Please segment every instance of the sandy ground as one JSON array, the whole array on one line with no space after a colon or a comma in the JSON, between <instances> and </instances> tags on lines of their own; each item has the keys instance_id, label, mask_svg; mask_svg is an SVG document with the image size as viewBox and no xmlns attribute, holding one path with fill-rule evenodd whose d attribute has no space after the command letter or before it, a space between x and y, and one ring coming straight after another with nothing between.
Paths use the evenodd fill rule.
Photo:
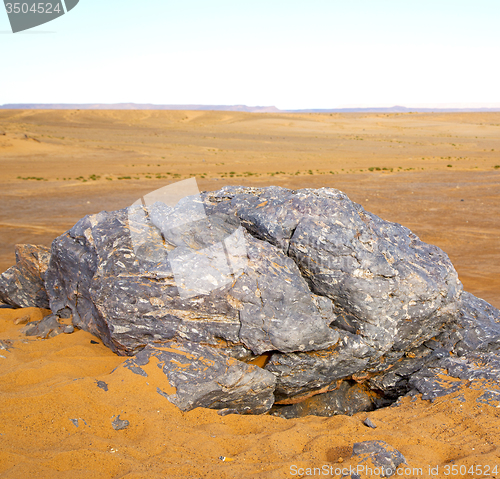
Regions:
<instances>
[{"instance_id":1,"label":"sandy ground","mask_svg":"<svg viewBox=\"0 0 500 479\"><path fill-rule=\"evenodd\" d=\"M214 190L226 184L263 185L276 184L293 188L331 186L346 192L350 198L382 217L408 226L425 241L438 245L449 254L466 289L500 307L500 167L500 114L364 114L327 115L251 114L227 112L33 111L0 111L0 271L14 263L14 243L48 244L86 214L128 206L141 196L168 183L196 175L201 190ZM464 387L464 403L452 395L433 402L404 400L400 406L349 417L289 419L269 417L218 416L215 411L198 410L182 414L141 377L119 367L123 361L83 331L42 341L24 337L20 331L25 320L42 315L41 310L0 310L0 374L0 477L81 478L244 478L319 477L320 472L306 469L327 467L333 478L337 467L349 467L353 442L379 438L398 448L415 471L405 471L399 477L452 477L457 478L500 477L493 468L500 465L499 409L475 402L478 392ZM117 414L131 423L128 428L116 432L110 425ZM368 415L379 427L371 430L361 423ZM106 382L108 391L98 387L97 380ZM460 466L467 466L467 473L460 473ZM459 466L455 475L450 466Z\"/></svg>"}]
</instances>

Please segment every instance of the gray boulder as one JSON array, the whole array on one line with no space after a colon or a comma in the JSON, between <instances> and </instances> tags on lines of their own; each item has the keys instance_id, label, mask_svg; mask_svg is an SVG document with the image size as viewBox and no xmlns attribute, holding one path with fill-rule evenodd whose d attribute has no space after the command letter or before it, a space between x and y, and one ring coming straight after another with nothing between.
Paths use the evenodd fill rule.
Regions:
<instances>
[{"instance_id":1,"label":"gray boulder","mask_svg":"<svg viewBox=\"0 0 500 479\"><path fill-rule=\"evenodd\" d=\"M98 336L118 354L134 354L146 345L176 339L226 347L234 356L241 357L270 350L289 351L305 351L325 348L338 341L338 333L329 327L334 318L331 312L327 314L311 292L294 262L273 246L254 238L235 224L235 219L214 215L206 221L196 221L164 233L153 224L144 227L137 207L132 215L128 209L110 213L104 212L83 218L69 232L53 241L51 262L45 278L52 310L57 312L69 307L75 325ZM230 248L235 234L239 236L234 254L230 255L233 267L244 260L244 267L235 272L229 268L225 253L220 244ZM243 254L238 250L244 244Z\"/></svg>"},{"instance_id":2,"label":"gray boulder","mask_svg":"<svg viewBox=\"0 0 500 479\"><path fill-rule=\"evenodd\" d=\"M44 284L44 275L49 263L50 255L50 251L47 247L25 244L20 244L15 246L16 260L16 264L0 275L0 301L17 308L26 307L30 307L49 308L49 303Z\"/></svg>"},{"instance_id":3,"label":"gray boulder","mask_svg":"<svg viewBox=\"0 0 500 479\"><path fill-rule=\"evenodd\" d=\"M443 325L451 321L457 314L462 286L448 256L437 247L423 243L408 229L398 224L387 222L366 211L359 205L350 201L344 193L331 188L292 190L277 187L259 188L226 187L214 193L206 193L203 197L208 211L235 215L252 235L280 248L297 263L312 292L330 299L337 317L333 324L339 328L360 336L380 356L385 355L384 366L399 359L404 351L415 347L438 333Z\"/></svg>"},{"instance_id":4,"label":"gray boulder","mask_svg":"<svg viewBox=\"0 0 500 479\"><path fill-rule=\"evenodd\" d=\"M247 401L251 411L265 411L276 401L274 413L290 418L306 414L349 414L383 405L410 391L423 391L440 363L448 359L467 358L476 350L489 354L500 346L500 313L489 304L462 291L462 286L447 255L435 246L425 244L403 226L382 220L348 199L344 193L331 188L292 190L277 187L261 188L225 187L218 191L176 199L173 205L164 203L156 193L126 209L87 216L52 243L50 263L44 277L51 310L60 317L72 316L74 325L96 335L117 354L135 356L135 367L152 355L192 354L193 376L184 376L171 365L164 372L175 383L180 395L166 394L183 409L203 404L230 411L244 412ZM233 365L252 387L263 380L262 394L256 403L245 391L239 406L230 386L212 390L214 377L200 375L202 363L196 358L213 353L215 364ZM188 396L195 393L191 383L199 386L201 395L189 403ZM260 369L244 363L257 358L262 361ZM222 374L223 367L215 366L215 374ZM5 280L14 291L14 279Z\"/></svg>"}]
</instances>

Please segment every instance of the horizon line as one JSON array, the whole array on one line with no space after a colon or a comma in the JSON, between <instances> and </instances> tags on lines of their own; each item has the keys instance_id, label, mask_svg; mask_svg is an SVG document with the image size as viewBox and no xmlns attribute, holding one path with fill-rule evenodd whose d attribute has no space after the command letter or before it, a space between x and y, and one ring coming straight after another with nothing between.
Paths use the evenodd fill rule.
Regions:
<instances>
[{"instance_id":1,"label":"horizon line","mask_svg":"<svg viewBox=\"0 0 500 479\"><path fill-rule=\"evenodd\" d=\"M461 103L456 104L450 103L440 104L440 106L417 106L409 107L398 105L388 107L360 106L329 108L281 109L274 106L248 106L243 104L229 105L178 104L164 104L122 102L118 103L9 103L0 105L0 109L53 110L73 110L77 109L88 110L171 110L208 111L224 111L266 113L362 113L384 113L453 112L500 112L500 104L492 103Z\"/></svg>"}]
</instances>

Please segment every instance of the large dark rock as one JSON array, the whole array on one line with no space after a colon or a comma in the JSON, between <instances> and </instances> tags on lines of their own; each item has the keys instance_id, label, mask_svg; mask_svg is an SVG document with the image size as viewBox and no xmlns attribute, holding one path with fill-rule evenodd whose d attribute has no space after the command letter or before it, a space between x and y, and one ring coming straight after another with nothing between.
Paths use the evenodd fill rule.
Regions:
<instances>
[{"instance_id":1,"label":"large dark rock","mask_svg":"<svg viewBox=\"0 0 500 479\"><path fill-rule=\"evenodd\" d=\"M296 264L278 249L263 241L254 238L239 226L236 220L227 216L215 215L168 230L162 225L146 224L140 206L116 212L105 212L83 218L68 232L55 240L52 246L52 257L46 280L52 310L57 312L67 307L71 309L75 325L98 336L117 353L134 354L147 344L154 344L173 339L198 342L228 349L237 357L274 350L285 352L319 350L336 343L339 333L329 327L334 318L328 299L319 299L311 293ZM150 210L165 223L165 218L156 211L163 206L157 203ZM222 245L230 251L228 264ZM175 210L170 214L179 216L179 211Z\"/></svg>"},{"instance_id":2,"label":"large dark rock","mask_svg":"<svg viewBox=\"0 0 500 479\"><path fill-rule=\"evenodd\" d=\"M463 291L448 256L437 247L423 243L404 226L382 220L349 200L344 193L331 188L292 190L277 187L261 188L225 187L218 191L189 196L168 204L155 191L129 208L87 216L53 242L45 283L53 313L61 317L72 315L74 325L100 337L115 353L135 356L139 362L154 355L174 355L173 347L192 352L193 379L171 368L164 371L182 393L177 397L167 395L183 409L202 405L244 412L249 397L246 391L240 404L225 386L212 391L213 376L198 376L202 365L196 357L214 355L215 364L231 364L246 378L251 368L252 388L263 380L265 395L249 405L250 411L267 411L275 400L275 412L287 418L307 414L346 414L378 407L412 390L425 393L424 377L431 377L446 359L468 358L475 350L490 354L500 346L500 312L485 302ZM191 404L187 399L197 387L192 384L205 384ZM257 358L263 369L244 363ZM215 366L215 374L222 374L223 367ZM14 291L13 280L5 280Z\"/></svg>"},{"instance_id":3,"label":"large dark rock","mask_svg":"<svg viewBox=\"0 0 500 479\"><path fill-rule=\"evenodd\" d=\"M199 407L218 409L230 409L241 414L258 414L268 412L274 401L275 377L270 373L256 366L245 363L213 349L194 343L185 342L181 344L169 341L160 348L146 347L135 357L128 360L125 366L137 374L148 376L143 367L155 358L158 366L165 375L165 381L157 385L157 391L182 410L187 411Z\"/></svg>"},{"instance_id":4,"label":"large dark rock","mask_svg":"<svg viewBox=\"0 0 500 479\"><path fill-rule=\"evenodd\" d=\"M235 214L251 234L279 247L296 262L313 292L332 300L336 318L334 325L359 336L380 356L385 355L385 365L400 358L403 351L413 348L438 333L443 325L452 320L457 313L462 286L448 256L437 247L423 243L408 229L398 224L388 222L366 211L359 205L350 201L346 195L332 188L308 189L293 191L278 187L260 188L225 187L214 193L205 193L204 200L209 211Z\"/></svg>"},{"instance_id":5,"label":"large dark rock","mask_svg":"<svg viewBox=\"0 0 500 479\"><path fill-rule=\"evenodd\" d=\"M0 275L0 301L17 308L26 307L30 307L49 308L49 303L44 285L44 275L49 263L50 255L50 249L43 246L38 246L26 244L16 245L15 251L16 255L16 264Z\"/></svg>"}]
</instances>

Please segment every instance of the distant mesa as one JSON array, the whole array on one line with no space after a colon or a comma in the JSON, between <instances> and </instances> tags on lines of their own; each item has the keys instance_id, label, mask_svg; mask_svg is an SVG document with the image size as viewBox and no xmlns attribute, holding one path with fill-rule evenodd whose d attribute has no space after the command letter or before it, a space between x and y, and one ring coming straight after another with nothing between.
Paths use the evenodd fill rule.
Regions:
<instances>
[{"instance_id":1,"label":"distant mesa","mask_svg":"<svg viewBox=\"0 0 500 479\"><path fill-rule=\"evenodd\" d=\"M421 112L500 112L500 107L486 108L477 108L473 107L467 108L423 108L417 107L413 108L403 106L381 107L337 108L325 109L311 109L281 110L274 106L221 105L196 105L192 104L178 105L168 105L125 103L121 103L107 104L103 103L87 104L63 104L8 104L0 105L0 109L28 109L63 110L73 110L77 109L86 110L181 110L204 111L226 111L243 112L266 113L398 113Z\"/></svg>"}]
</instances>

